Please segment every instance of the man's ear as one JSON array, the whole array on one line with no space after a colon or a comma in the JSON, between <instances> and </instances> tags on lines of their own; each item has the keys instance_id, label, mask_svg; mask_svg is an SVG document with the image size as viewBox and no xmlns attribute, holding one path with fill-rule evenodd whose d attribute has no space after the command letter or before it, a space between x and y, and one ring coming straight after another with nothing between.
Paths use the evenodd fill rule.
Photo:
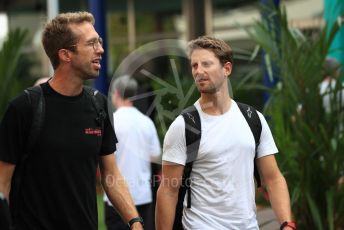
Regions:
<instances>
[{"instance_id":1,"label":"man's ear","mask_svg":"<svg viewBox=\"0 0 344 230\"><path fill-rule=\"evenodd\" d=\"M118 89L115 89L113 92L113 96L117 98L120 97L120 93Z\"/></svg>"},{"instance_id":2,"label":"man's ear","mask_svg":"<svg viewBox=\"0 0 344 230\"><path fill-rule=\"evenodd\" d=\"M70 50L64 49L60 49L58 52L59 59L63 62L70 62L71 60L72 52Z\"/></svg>"},{"instance_id":3,"label":"man's ear","mask_svg":"<svg viewBox=\"0 0 344 230\"><path fill-rule=\"evenodd\" d=\"M120 94L120 91L116 89L112 92L112 93L111 97L113 105L116 107L120 106L119 105L123 100Z\"/></svg>"},{"instance_id":4,"label":"man's ear","mask_svg":"<svg viewBox=\"0 0 344 230\"><path fill-rule=\"evenodd\" d=\"M227 76L228 78L231 74L232 70L232 63L230 62L226 62L223 66L224 68L226 78Z\"/></svg>"}]
</instances>

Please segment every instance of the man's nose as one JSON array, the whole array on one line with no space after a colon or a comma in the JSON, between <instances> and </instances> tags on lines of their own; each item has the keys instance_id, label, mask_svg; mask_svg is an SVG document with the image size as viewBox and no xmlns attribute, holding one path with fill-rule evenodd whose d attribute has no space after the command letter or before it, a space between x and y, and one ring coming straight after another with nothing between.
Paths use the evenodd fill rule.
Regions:
<instances>
[{"instance_id":1,"label":"man's nose","mask_svg":"<svg viewBox=\"0 0 344 230\"><path fill-rule=\"evenodd\" d=\"M103 45L102 47L101 45L97 47L96 52L102 54L104 53L104 50Z\"/></svg>"},{"instance_id":2,"label":"man's nose","mask_svg":"<svg viewBox=\"0 0 344 230\"><path fill-rule=\"evenodd\" d=\"M204 72L204 68L200 65L198 65L195 69L194 71L195 75L203 74Z\"/></svg>"}]
</instances>

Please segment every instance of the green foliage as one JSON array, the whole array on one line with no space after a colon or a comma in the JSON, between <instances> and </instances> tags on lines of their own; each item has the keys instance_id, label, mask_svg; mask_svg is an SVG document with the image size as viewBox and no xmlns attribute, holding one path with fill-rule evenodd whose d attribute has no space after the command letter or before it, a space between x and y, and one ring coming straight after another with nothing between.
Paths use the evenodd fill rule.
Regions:
<instances>
[{"instance_id":1,"label":"green foliage","mask_svg":"<svg viewBox=\"0 0 344 230\"><path fill-rule=\"evenodd\" d=\"M188 76L184 76L180 79L175 76L167 76L166 80L154 81L152 82L152 86L156 95L154 103L156 112L155 122L161 142L161 144L169 126L179 114L181 114L182 110L191 105L199 98L199 94L197 90L192 77Z\"/></svg>"},{"instance_id":2,"label":"green foliage","mask_svg":"<svg viewBox=\"0 0 344 230\"><path fill-rule=\"evenodd\" d=\"M19 76L22 72L23 69L18 67L22 66L23 56L20 52L28 32L20 29L16 29L9 32L7 39L4 42L1 50L0 51L0 105L0 117L1 117L10 99L12 99L18 92L24 88L23 83Z\"/></svg>"},{"instance_id":3,"label":"green foliage","mask_svg":"<svg viewBox=\"0 0 344 230\"><path fill-rule=\"evenodd\" d=\"M272 90L270 99L266 105L265 113L272 119L271 126L280 154L277 155L280 167L286 177L291 195L293 213L300 229L338 229L344 226L344 184L340 181L344 171L344 112L343 103L337 95L344 90L342 84L338 83L330 92L330 110L326 111L323 104L323 96L319 91L319 86L323 78L323 63L329 51L330 45L340 25L336 24L330 26L330 33L326 33L326 28L316 34L306 34L297 29L288 27L288 21L285 9L272 7L268 9L268 20L261 22L256 22L253 30L247 30L250 36L265 52L265 59L268 66L268 72L272 75L278 70L279 81Z\"/></svg>"},{"instance_id":4,"label":"green foliage","mask_svg":"<svg viewBox=\"0 0 344 230\"><path fill-rule=\"evenodd\" d=\"M104 230L106 229L105 222L105 216L103 196L103 192L99 192L98 194L97 192L97 202L98 218L98 230Z\"/></svg>"}]
</instances>

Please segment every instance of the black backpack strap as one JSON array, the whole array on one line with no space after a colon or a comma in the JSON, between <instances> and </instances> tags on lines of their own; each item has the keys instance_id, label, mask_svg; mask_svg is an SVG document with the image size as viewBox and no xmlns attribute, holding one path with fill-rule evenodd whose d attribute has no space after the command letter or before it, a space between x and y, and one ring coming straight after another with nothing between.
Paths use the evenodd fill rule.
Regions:
<instances>
[{"instance_id":1,"label":"black backpack strap","mask_svg":"<svg viewBox=\"0 0 344 230\"><path fill-rule=\"evenodd\" d=\"M44 122L45 112L45 101L42 89L40 85L32 87L28 88L24 91L27 97L29 105L30 105L32 113L32 118L31 125L26 142L26 145L22 154L21 158L18 162L15 169L14 174L12 178L11 185L10 202L12 207L11 211L15 219L18 214L18 210L20 209L19 196L20 189L21 185L22 176L25 171L26 164L27 160L31 153L37 141L42 128Z\"/></svg>"},{"instance_id":2,"label":"black backpack strap","mask_svg":"<svg viewBox=\"0 0 344 230\"><path fill-rule=\"evenodd\" d=\"M183 110L182 115L184 119L185 123L185 135L187 151L187 155L186 164L184 168L183 179L183 184L187 189L188 193L187 208L191 208L191 193L190 176L192 169L193 163L197 157L199 148L201 136L201 123L199 114L195 106L193 105Z\"/></svg>"},{"instance_id":3,"label":"black backpack strap","mask_svg":"<svg viewBox=\"0 0 344 230\"><path fill-rule=\"evenodd\" d=\"M26 93L30 106L31 104L32 110L32 123L27 142L26 149L24 156L22 159L25 160L28 156L28 155L32 150L37 140L42 127L45 115L45 98L44 98L42 89L40 85L32 87L31 87L23 91Z\"/></svg>"},{"instance_id":4,"label":"black backpack strap","mask_svg":"<svg viewBox=\"0 0 344 230\"><path fill-rule=\"evenodd\" d=\"M103 134L104 125L104 121L106 117L106 113L104 108L105 108L103 100L101 95L98 90L95 89L88 86L84 86L85 91L90 97L92 101L92 103L95 109L97 114L96 121L101 128Z\"/></svg>"},{"instance_id":5,"label":"black backpack strap","mask_svg":"<svg viewBox=\"0 0 344 230\"><path fill-rule=\"evenodd\" d=\"M185 135L187 152L187 156L186 163L184 168L181 187L180 187L178 196L178 200L176 208L174 224L173 226L173 230L183 230L182 224L183 202L187 191L187 208L191 208L191 183L190 176L194 160L197 158L200 143L201 135L201 123L199 114L195 106L191 105L193 106L188 107L182 111L181 115L183 116L185 123Z\"/></svg>"},{"instance_id":6,"label":"black backpack strap","mask_svg":"<svg viewBox=\"0 0 344 230\"><path fill-rule=\"evenodd\" d=\"M246 104L237 102L239 108L241 112L245 118L250 128L255 140L255 153L254 170L254 174L257 184L258 187L262 186L261 185L261 181L259 173L256 165L257 151L258 146L260 142L260 138L262 129L262 125L258 114L255 108Z\"/></svg>"}]
</instances>

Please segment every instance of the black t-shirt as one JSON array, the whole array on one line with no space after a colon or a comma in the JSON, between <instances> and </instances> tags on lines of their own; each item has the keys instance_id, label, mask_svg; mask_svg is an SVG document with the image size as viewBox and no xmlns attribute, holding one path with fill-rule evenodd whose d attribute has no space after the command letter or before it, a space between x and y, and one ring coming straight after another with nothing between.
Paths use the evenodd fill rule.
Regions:
<instances>
[{"instance_id":1,"label":"black t-shirt","mask_svg":"<svg viewBox=\"0 0 344 230\"><path fill-rule=\"evenodd\" d=\"M99 125L96 120L97 114L90 97L84 90L80 95L71 97L61 95L53 90L46 82L42 87L45 98L45 117L41 131L36 143L26 162L21 176L22 180L19 192L18 201L15 206L19 212L15 220L16 229L39 230L37 229L80 230L97 229L96 176L96 170L99 156L111 154L115 151L117 139L107 115L104 124L104 132L101 133ZM22 154L25 150L26 142L32 122L32 111L28 102L27 96L23 93L11 102L0 125L0 160L19 165ZM107 98L103 97L105 106Z\"/></svg>"}]
</instances>

